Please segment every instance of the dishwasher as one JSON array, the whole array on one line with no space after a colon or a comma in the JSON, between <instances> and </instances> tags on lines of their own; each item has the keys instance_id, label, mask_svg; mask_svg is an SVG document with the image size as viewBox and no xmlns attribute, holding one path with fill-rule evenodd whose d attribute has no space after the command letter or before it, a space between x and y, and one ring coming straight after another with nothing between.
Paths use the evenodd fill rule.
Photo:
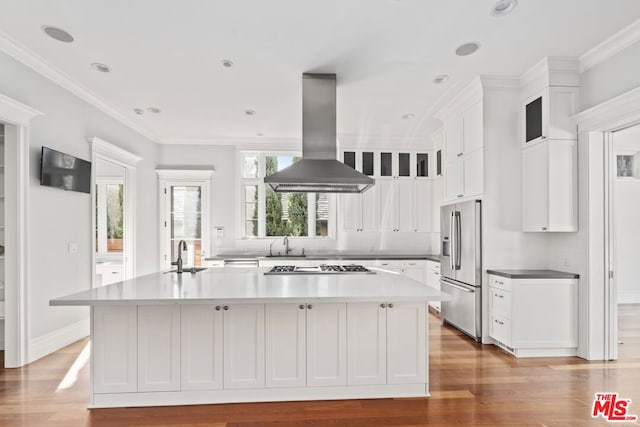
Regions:
<instances>
[{"instance_id":1,"label":"dishwasher","mask_svg":"<svg viewBox=\"0 0 640 427\"><path fill-rule=\"evenodd\" d=\"M224 262L224 267L243 268L255 268L259 267L259 263L258 259L250 259L226 259Z\"/></svg>"}]
</instances>

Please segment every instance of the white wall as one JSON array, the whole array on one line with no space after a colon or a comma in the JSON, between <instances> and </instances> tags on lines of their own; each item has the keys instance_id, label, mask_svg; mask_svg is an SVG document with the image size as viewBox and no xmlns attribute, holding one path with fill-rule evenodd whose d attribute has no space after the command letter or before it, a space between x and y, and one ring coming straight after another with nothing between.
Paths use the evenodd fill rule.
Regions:
<instances>
[{"instance_id":1,"label":"white wall","mask_svg":"<svg viewBox=\"0 0 640 427\"><path fill-rule=\"evenodd\" d=\"M580 100L581 110L585 110L639 86L640 86L640 41L619 52L606 60L591 68L581 74L581 83Z\"/></svg>"},{"instance_id":2,"label":"white wall","mask_svg":"<svg viewBox=\"0 0 640 427\"><path fill-rule=\"evenodd\" d=\"M137 273L144 274L157 270L157 209L144 209L149 206L157 207L157 180L154 172L157 154L156 145L32 70L0 52L0 92L43 113L32 121L30 135L30 170L28 231L29 235L28 273L28 335L30 346L29 359L37 358L62 345L73 335L79 335L87 323L88 308L49 307L49 299L91 288L91 199L89 194L70 192L39 186L40 149L44 145L86 159L90 159L90 138L97 136L143 157L138 166L138 206L137 231ZM71 242L78 243L78 253L69 253L66 246Z\"/></svg>"},{"instance_id":3,"label":"white wall","mask_svg":"<svg viewBox=\"0 0 640 427\"><path fill-rule=\"evenodd\" d=\"M613 187L614 194L613 217L614 224L615 242L614 252L617 293L617 303L640 303L640 176L632 178L616 178ZM613 133L613 143L616 154L640 153L640 125Z\"/></svg>"}]
</instances>

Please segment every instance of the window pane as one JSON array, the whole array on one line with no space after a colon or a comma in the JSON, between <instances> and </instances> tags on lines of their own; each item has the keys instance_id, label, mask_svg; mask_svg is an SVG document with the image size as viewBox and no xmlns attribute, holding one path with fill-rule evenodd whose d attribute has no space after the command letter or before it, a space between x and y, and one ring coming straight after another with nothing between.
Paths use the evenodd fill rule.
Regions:
<instances>
[{"instance_id":1,"label":"window pane","mask_svg":"<svg viewBox=\"0 0 640 427\"><path fill-rule=\"evenodd\" d=\"M324 193L315 193L316 203L316 225L315 236L322 237L327 237L328 235L329 204L328 194Z\"/></svg>"},{"instance_id":2,"label":"window pane","mask_svg":"<svg viewBox=\"0 0 640 427\"><path fill-rule=\"evenodd\" d=\"M399 153L398 158L399 156L399 176L410 176L410 154L408 153Z\"/></svg>"},{"instance_id":3,"label":"window pane","mask_svg":"<svg viewBox=\"0 0 640 427\"><path fill-rule=\"evenodd\" d=\"M202 245L201 241L202 235L201 200L201 186L171 186L171 216L170 221L172 245L171 258L173 260L177 259L178 251L178 244L181 239L187 241L188 250L181 253L184 261L184 265L200 265Z\"/></svg>"},{"instance_id":4,"label":"window pane","mask_svg":"<svg viewBox=\"0 0 640 427\"><path fill-rule=\"evenodd\" d=\"M265 175L269 176L276 172L281 170L300 160L300 157L286 156L266 156L265 161L266 161L265 168Z\"/></svg>"},{"instance_id":5,"label":"window pane","mask_svg":"<svg viewBox=\"0 0 640 427\"><path fill-rule=\"evenodd\" d=\"M250 237L254 237L258 235L258 185L244 185L244 204L245 236Z\"/></svg>"},{"instance_id":6,"label":"window pane","mask_svg":"<svg viewBox=\"0 0 640 427\"><path fill-rule=\"evenodd\" d=\"M392 176L392 154L390 153L381 153L380 157L381 159L381 171L380 175L383 176Z\"/></svg>"},{"instance_id":7,"label":"window pane","mask_svg":"<svg viewBox=\"0 0 640 427\"><path fill-rule=\"evenodd\" d=\"M107 184L106 189L107 228L107 252L112 253L119 253L123 252L123 184Z\"/></svg>"},{"instance_id":8,"label":"window pane","mask_svg":"<svg viewBox=\"0 0 640 427\"><path fill-rule=\"evenodd\" d=\"M243 178L258 178L258 155L248 155L244 157L243 166Z\"/></svg>"},{"instance_id":9,"label":"window pane","mask_svg":"<svg viewBox=\"0 0 640 427\"><path fill-rule=\"evenodd\" d=\"M304 236L308 235L308 218L307 197L306 193L277 193L267 187L265 196L266 230L266 236Z\"/></svg>"},{"instance_id":10,"label":"window pane","mask_svg":"<svg viewBox=\"0 0 640 427\"><path fill-rule=\"evenodd\" d=\"M251 221L245 221L245 236L250 237L256 237L258 234L258 223L257 221L253 221L249 220Z\"/></svg>"},{"instance_id":11,"label":"window pane","mask_svg":"<svg viewBox=\"0 0 640 427\"><path fill-rule=\"evenodd\" d=\"M417 156L417 173L416 173L418 177L428 177L428 153L418 153Z\"/></svg>"}]
</instances>

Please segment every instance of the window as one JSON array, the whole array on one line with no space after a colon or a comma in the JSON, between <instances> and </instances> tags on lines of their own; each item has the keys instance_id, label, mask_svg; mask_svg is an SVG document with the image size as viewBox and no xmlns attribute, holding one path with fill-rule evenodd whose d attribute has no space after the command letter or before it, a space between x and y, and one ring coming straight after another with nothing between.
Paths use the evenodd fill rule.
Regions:
<instances>
[{"instance_id":1,"label":"window","mask_svg":"<svg viewBox=\"0 0 640 427\"><path fill-rule=\"evenodd\" d=\"M268 153L242 153L241 162L241 193L243 220L242 237L276 237L289 236L319 238L330 237L333 224L332 205L333 198L330 194L318 193L276 193L267 185L263 181L264 177L281 170L300 160L300 157L289 155L275 155Z\"/></svg>"},{"instance_id":2,"label":"window","mask_svg":"<svg viewBox=\"0 0 640 427\"><path fill-rule=\"evenodd\" d=\"M115 254L123 254L123 249L124 219L123 205L124 187L123 180L110 178L111 179L96 178L96 185L96 253L100 255Z\"/></svg>"}]
</instances>

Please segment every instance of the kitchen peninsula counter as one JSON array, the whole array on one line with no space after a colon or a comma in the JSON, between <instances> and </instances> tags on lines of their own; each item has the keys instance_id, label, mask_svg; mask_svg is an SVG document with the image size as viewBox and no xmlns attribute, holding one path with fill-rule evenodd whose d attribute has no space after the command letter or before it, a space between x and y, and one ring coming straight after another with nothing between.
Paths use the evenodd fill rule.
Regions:
<instances>
[{"instance_id":1,"label":"kitchen peninsula counter","mask_svg":"<svg viewBox=\"0 0 640 427\"><path fill-rule=\"evenodd\" d=\"M53 306L91 306L91 361L92 389L89 407L147 406L269 401L380 398L428 396L428 351L427 302L445 300L447 295L402 275L373 269L377 274L335 274L265 275L266 268L214 268L194 274L157 273L51 300Z\"/></svg>"}]
</instances>

